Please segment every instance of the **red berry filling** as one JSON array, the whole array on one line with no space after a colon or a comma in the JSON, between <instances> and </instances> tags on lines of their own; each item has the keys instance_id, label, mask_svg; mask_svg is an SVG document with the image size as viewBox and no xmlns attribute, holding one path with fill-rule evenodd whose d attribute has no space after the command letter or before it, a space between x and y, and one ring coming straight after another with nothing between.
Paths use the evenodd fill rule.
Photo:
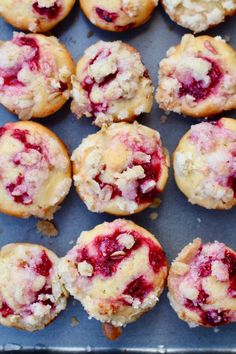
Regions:
<instances>
[{"instance_id":1,"label":"red berry filling","mask_svg":"<svg viewBox=\"0 0 236 354\"><path fill-rule=\"evenodd\" d=\"M60 86L59 91L62 92L66 91L68 88L68 84L64 82L60 81L59 82Z\"/></svg>"},{"instance_id":2,"label":"red berry filling","mask_svg":"<svg viewBox=\"0 0 236 354\"><path fill-rule=\"evenodd\" d=\"M205 289L200 288L198 296L196 300L185 299L185 306L190 309L193 310L201 310L201 305L206 304L209 296L204 290Z\"/></svg>"},{"instance_id":3,"label":"red berry filling","mask_svg":"<svg viewBox=\"0 0 236 354\"><path fill-rule=\"evenodd\" d=\"M52 307L53 309L54 307L54 303L49 299L41 300L39 299L40 295L52 295L52 290L51 286L45 285L43 288L36 293L36 301L41 303L46 306L48 305Z\"/></svg>"},{"instance_id":4,"label":"red berry filling","mask_svg":"<svg viewBox=\"0 0 236 354\"><path fill-rule=\"evenodd\" d=\"M229 313L229 311L224 311L214 310L216 309L204 312L203 312L201 316L203 324L209 326L216 326L223 325L229 323L230 318Z\"/></svg>"},{"instance_id":5,"label":"red berry filling","mask_svg":"<svg viewBox=\"0 0 236 354\"><path fill-rule=\"evenodd\" d=\"M6 133L7 129L4 127L0 127L0 138Z\"/></svg>"},{"instance_id":6,"label":"red berry filling","mask_svg":"<svg viewBox=\"0 0 236 354\"><path fill-rule=\"evenodd\" d=\"M17 178L15 183L11 183L6 186L6 188L16 203L25 205L29 205L33 203L33 201L29 194L28 193L24 191L23 182L24 184L24 176L20 175ZM22 191L19 190L20 187L22 187ZM17 193L16 191L17 189Z\"/></svg>"},{"instance_id":7,"label":"red berry filling","mask_svg":"<svg viewBox=\"0 0 236 354\"><path fill-rule=\"evenodd\" d=\"M118 236L123 233L128 233L124 230L116 229L113 234L102 236L98 236L93 240L91 247L87 246L81 249L78 249L78 253L76 261L79 263L85 261L93 266L93 276L99 274L108 277L117 271L119 265L123 260L128 258L134 251L145 245L149 248L149 261L150 265L155 273L159 273L160 268L167 265L165 255L162 249L151 240L144 237L136 231L128 231L129 234L133 236L135 242L131 249L127 249L119 243ZM91 255L90 252L89 247L96 251L96 255L94 255L94 250Z\"/></svg>"},{"instance_id":8,"label":"red berry filling","mask_svg":"<svg viewBox=\"0 0 236 354\"><path fill-rule=\"evenodd\" d=\"M41 16L46 17L48 18L46 19L52 20L58 17L61 10L62 9L60 5L58 5L57 1L50 7L40 7L38 1L34 2L36 3L33 3L32 7L35 12Z\"/></svg>"},{"instance_id":9,"label":"red berry filling","mask_svg":"<svg viewBox=\"0 0 236 354\"><path fill-rule=\"evenodd\" d=\"M100 18L106 22L111 23L115 22L118 17L118 14L114 12L109 12L105 10L98 7L95 8L96 13Z\"/></svg>"},{"instance_id":10,"label":"red berry filling","mask_svg":"<svg viewBox=\"0 0 236 354\"><path fill-rule=\"evenodd\" d=\"M158 151L154 151L150 156L150 162L146 163L140 162L142 161L134 160L130 163L128 167L131 168L134 166L140 166L144 169L145 177L141 179L137 179L136 194L135 201L137 204L150 203L153 201L158 191L156 184L160 177L161 173L161 162L163 159L163 157L160 157ZM114 182L113 184L104 182L101 178L102 174L106 169L104 165L102 171L97 174L94 179L99 185L101 190L108 186L112 189L111 200L122 196L122 192ZM154 183L150 191L146 191L142 188L146 183L150 183ZM140 147L139 149L134 151L139 151L144 152L145 149Z\"/></svg>"},{"instance_id":11,"label":"red berry filling","mask_svg":"<svg viewBox=\"0 0 236 354\"><path fill-rule=\"evenodd\" d=\"M8 317L9 315L13 315L14 313L14 312L5 301L4 303L3 301L2 306L0 310L1 316L4 318Z\"/></svg>"},{"instance_id":12,"label":"red berry filling","mask_svg":"<svg viewBox=\"0 0 236 354\"><path fill-rule=\"evenodd\" d=\"M35 269L36 273L43 276L49 276L50 272L50 271L52 268L52 263L51 261L44 250L43 249L41 256L40 261L37 265L36 263Z\"/></svg>"},{"instance_id":13,"label":"red berry filling","mask_svg":"<svg viewBox=\"0 0 236 354\"><path fill-rule=\"evenodd\" d=\"M41 145L36 144L32 144L28 142L27 136L29 135L29 131L28 130L14 129L13 133L10 135L14 138L20 141L24 146L26 150L32 149L37 151L42 154L43 153L43 149Z\"/></svg>"},{"instance_id":14,"label":"red berry filling","mask_svg":"<svg viewBox=\"0 0 236 354\"><path fill-rule=\"evenodd\" d=\"M27 37L26 36L22 37L17 37L13 42L19 46L28 46L32 48L34 52L33 56L29 57L31 58L27 60L27 64L28 64L31 70L36 70L39 68L40 50L38 45L35 39L31 37Z\"/></svg>"},{"instance_id":15,"label":"red berry filling","mask_svg":"<svg viewBox=\"0 0 236 354\"><path fill-rule=\"evenodd\" d=\"M130 23L128 24L123 26L119 25L116 25L115 27L116 31L123 32L134 28L135 24L136 23Z\"/></svg>"},{"instance_id":16,"label":"red berry filling","mask_svg":"<svg viewBox=\"0 0 236 354\"><path fill-rule=\"evenodd\" d=\"M39 47L35 39L28 37L17 37L17 38L13 40L13 43L19 46L30 46L33 50L33 54L27 59L25 59L25 61L28 65L31 70L37 70L39 67L39 57L40 59L39 51ZM17 64L12 68L7 70L3 69L0 68L0 75L3 80L3 85L8 86L12 86L23 87L26 85L20 81L19 81L17 77L19 72L21 71L23 64L22 62L21 65Z\"/></svg>"},{"instance_id":17,"label":"red berry filling","mask_svg":"<svg viewBox=\"0 0 236 354\"><path fill-rule=\"evenodd\" d=\"M227 184L227 187L231 188L234 192L234 198L236 198L236 177L234 176L230 176L227 181L226 186Z\"/></svg>"},{"instance_id":18,"label":"red berry filling","mask_svg":"<svg viewBox=\"0 0 236 354\"><path fill-rule=\"evenodd\" d=\"M223 260L223 263L227 265L229 273L229 280L230 284L229 289L229 295L233 297L236 297L236 258L235 254L228 250L225 251L225 256Z\"/></svg>"},{"instance_id":19,"label":"red berry filling","mask_svg":"<svg viewBox=\"0 0 236 354\"><path fill-rule=\"evenodd\" d=\"M123 293L124 295L128 295L135 299L137 299L141 301L142 302L149 293L154 289L152 284L149 282L147 282L144 276L140 276L128 284ZM127 303L126 300L125 303Z\"/></svg>"},{"instance_id":20,"label":"red berry filling","mask_svg":"<svg viewBox=\"0 0 236 354\"><path fill-rule=\"evenodd\" d=\"M218 65L214 62L206 58L203 59L206 60L211 63L212 67L208 73L209 78L210 76L210 81L207 87L205 87L204 83L202 80L198 81L194 78L190 78L190 82L187 83L181 82L181 87L179 90L179 96L182 97L188 95L190 95L194 97L196 102L198 102L205 99L210 95L212 94L214 87L215 89L220 82L223 76L223 74Z\"/></svg>"}]
</instances>

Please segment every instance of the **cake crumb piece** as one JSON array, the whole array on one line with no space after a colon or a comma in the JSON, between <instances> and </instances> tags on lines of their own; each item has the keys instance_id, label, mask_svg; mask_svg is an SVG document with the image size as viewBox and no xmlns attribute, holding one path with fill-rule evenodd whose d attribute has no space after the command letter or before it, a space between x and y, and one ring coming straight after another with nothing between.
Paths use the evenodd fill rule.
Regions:
<instances>
[{"instance_id":1,"label":"cake crumb piece","mask_svg":"<svg viewBox=\"0 0 236 354\"><path fill-rule=\"evenodd\" d=\"M74 240L71 240L68 242L69 244L70 245L74 244Z\"/></svg>"},{"instance_id":2,"label":"cake crumb piece","mask_svg":"<svg viewBox=\"0 0 236 354\"><path fill-rule=\"evenodd\" d=\"M58 235L58 231L54 223L50 221L44 220L39 220L36 225L38 232L45 236L52 237L56 237Z\"/></svg>"},{"instance_id":3,"label":"cake crumb piece","mask_svg":"<svg viewBox=\"0 0 236 354\"><path fill-rule=\"evenodd\" d=\"M153 208L158 208L160 205L162 201L160 200L162 199L156 198L155 198L153 202L149 207L150 208L155 209Z\"/></svg>"},{"instance_id":4,"label":"cake crumb piece","mask_svg":"<svg viewBox=\"0 0 236 354\"><path fill-rule=\"evenodd\" d=\"M91 38L94 34L94 33L91 29L87 34L87 38Z\"/></svg>"},{"instance_id":5,"label":"cake crumb piece","mask_svg":"<svg viewBox=\"0 0 236 354\"><path fill-rule=\"evenodd\" d=\"M151 214L150 212L149 218L150 220L155 221L158 217L158 213L154 212L152 212Z\"/></svg>"},{"instance_id":6,"label":"cake crumb piece","mask_svg":"<svg viewBox=\"0 0 236 354\"><path fill-rule=\"evenodd\" d=\"M71 325L72 327L76 327L79 323L79 319L78 321L77 317L73 316L71 318Z\"/></svg>"},{"instance_id":7,"label":"cake crumb piece","mask_svg":"<svg viewBox=\"0 0 236 354\"><path fill-rule=\"evenodd\" d=\"M221 330L217 327L214 328L214 333L217 333Z\"/></svg>"},{"instance_id":8,"label":"cake crumb piece","mask_svg":"<svg viewBox=\"0 0 236 354\"><path fill-rule=\"evenodd\" d=\"M197 222L200 223L202 222L201 218L197 218Z\"/></svg>"},{"instance_id":9,"label":"cake crumb piece","mask_svg":"<svg viewBox=\"0 0 236 354\"><path fill-rule=\"evenodd\" d=\"M161 123L163 124L167 123L168 119L167 115L162 115L160 118Z\"/></svg>"}]
</instances>

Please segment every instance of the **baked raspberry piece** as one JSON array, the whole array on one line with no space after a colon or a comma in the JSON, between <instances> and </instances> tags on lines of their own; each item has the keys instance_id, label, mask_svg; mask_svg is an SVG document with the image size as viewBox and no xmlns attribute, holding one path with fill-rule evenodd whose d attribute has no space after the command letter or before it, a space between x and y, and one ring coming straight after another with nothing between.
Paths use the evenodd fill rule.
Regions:
<instances>
[{"instance_id":1,"label":"baked raspberry piece","mask_svg":"<svg viewBox=\"0 0 236 354\"><path fill-rule=\"evenodd\" d=\"M68 99L71 86L71 76L74 72L74 64L69 53L64 46L59 43L55 37L48 37L43 35L15 33L12 40L0 43L0 103L13 113L17 114L21 120L27 120L33 118L44 118L54 113L60 109Z\"/></svg>"},{"instance_id":2,"label":"baked raspberry piece","mask_svg":"<svg viewBox=\"0 0 236 354\"><path fill-rule=\"evenodd\" d=\"M76 0L19 0L16 7L15 0L1 0L0 15L9 23L13 26L24 31L37 32L46 32L50 30L54 27L68 15L72 8Z\"/></svg>"},{"instance_id":3,"label":"baked raspberry piece","mask_svg":"<svg viewBox=\"0 0 236 354\"><path fill-rule=\"evenodd\" d=\"M9 123L0 129L0 211L7 214L19 217L26 217L33 216L51 219L61 203L70 190L71 182L71 169L69 157L66 149L62 141L52 132L48 129L37 123L31 122L19 122L15 123Z\"/></svg>"},{"instance_id":4,"label":"baked raspberry piece","mask_svg":"<svg viewBox=\"0 0 236 354\"><path fill-rule=\"evenodd\" d=\"M66 288L73 297L81 302L83 306L90 316L104 323L103 328L109 339L116 339L112 335L115 331L117 337L117 328L125 326L125 325L138 319L142 314L155 306L164 287L168 269L166 258L161 246L154 236L144 229L129 221L122 219L118 219L110 223L104 223L97 226L93 229L82 233L78 239L76 246L71 249L64 258L61 259L59 266L59 272Z\"/></svg>"},{"instance_id":5,"label":"baked raspberry piece","mask_svg":"<svg viewBox=\"0 0 236 354\"><path fill-rule=\"evenodd\" d=\"M66 308L67 294L60 280L58 273L58 258L53 252L40 245L21 243L16 244L10 244L3 247L0 252L0 323L5 326L17 328L32 331L42 329L58 316L60 312Z\"/></svg>"},{"instance_id":6,"label":"baked raspberry piece","mask_svg":"<svg viewBox=\"0 0 236 354\"><path fill-rule=\"evenodd\" d=\"M200 326L213 327L231 323L236 321L236 313L235 309L236 301L235 281L236 269L236 253L222 243L216 242L203 244L201 239L197 238L183 249L172 264L169 273L168 279L169 297L171 305L181 319L187 322L191 326Z\"/></svg>"},{"instance_id":7,"label":"baked raspberry piece","mask_svg":"<svg viewBox=\"0 0 236 354\"><path fill-rule=\"evenodd\" d=\"M86 0L80 0L80 5L84 13L91 23L96 26L104 30L115 32L123 32L139 26L143 24L148 21L152 14L155 8L158 4L158 0L113 0L112 2L108 0L104 0L100 1L94 0L84 1Z\"/></svg>"},{"instance_id":8,"label":"baked raspberry piece","mask_svg":"<svg viewBox=\"0 0 236 354\"><path fill-rule=\"evenodd\" d=\"M201 36L195 37L192 35L188 34L183 36L180 44L175 47L171 47L167 53L167 58L163 59L160 64L159 75L159 80L156 97L157 102L162 109L194 117L209 117L220 113L226 110L234 109L236 106L236 92L234 83L236 76L236 60L235 51L220 37Z\"/></svg>"},{"instance_id":9,"label":"baked raspberry piece","mask_svg":"<svg viewBox=\"0 0 236 354\"><path fill-rule=\"evenodd\" d=\"M84 139L79 147L72 154L74 181L77 191L81 198L86 204L89 210L96 212L107 212L116 215L127 215L139 212L149 206L154 200L158 192L163 191L168 178L168 153L163 150L159 133L151 129L136 123L132 124L126 123L115 123L110 126L101 130L95 134L91 135Z\"/></svg>"},{"instance_id":10,"label":"baked raspberry piece","mask_svg":"<svg viewBox=\"0 0 236 354\"><path fill-rule=\"evenodd\" d=\"M195 32L195 33L204 31L224 21L226 16L231 16L235 15L236 11L236 1L220 0L216 0L212 1L206 0L187 0L189 1L181 0L176 1L170 0L160 0L165 10L171 19L183 27L187 28Z\"/></svg>"},{"instance_id":11,"label":"baked raspberry piece","mask_svg":"<svg viewBox=\"0 0 236 354\"><path fill-rule=\"evenodd\" d=\"M184 136L180 141L173 155L173 163L175 175L175 179L178 186L192 204L197 204L209 209L229 209L236 204L236 123L234 119L227 118L223 118L216 122L211 123L207 122L194 125Z\"/></svg>"},{"instance_id":12,"label":"baked raspberry piece","mask_svg":"<svg viewBox=\"0 0 236 354\"><path fill-rule=\"evenodd\" d=\"M84 116L94 118L94 123L101 127L103 123L110 124L113 122L126 121L133 121L142 113L147 113L151 111L153 100L153 87L152 82L148 75L147 70L143 64L140 55L136 49L127 44L120 41L110 42L100 41L86 50L84 55L77 63L76 75L72 77L72 97L73 99L71 107L73 113L75 113L78 119Z\"/></svg>"}]
</instances>

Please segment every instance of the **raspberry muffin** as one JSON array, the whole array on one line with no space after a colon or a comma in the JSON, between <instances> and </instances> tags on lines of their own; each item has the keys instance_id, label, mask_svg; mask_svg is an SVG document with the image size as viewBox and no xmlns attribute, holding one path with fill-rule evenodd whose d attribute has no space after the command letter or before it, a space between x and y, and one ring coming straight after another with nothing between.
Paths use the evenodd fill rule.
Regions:
<instances>
[{"instance_id":1,"label":"raspberry muffin","mask_svg":"<svg viewBox=\"0 0 236 354\"><path fill-rule=\"evenodd\" d=\"M191 326L200 326L212 327L227 324L236 321L236 253L222 243L217 242L202 244L201 239L197 238L183 249L172 264L170 268L168 279L169 297L171 305L181 319L185 321Z\"/></svg>"},{"instance_id":2,"label":"raspberry muffin","mask_svg":"<svg viewBox=\"0 0 236 354\"><path fill-rule=\"evenodd\" d=\"M41 218L51 219L65 197L69 192L71 184L71 169L69 157L66 148L61 140L51 131L45 127L37 123L31 122L18 122L16 123L9 123L0 128L0 211L7 214L24 218L31 216L35 216Z\"/></svg>"},{"instance_id":3,"label":"raspberry muffin","mask_svg":"<svg viewBox=\"0 0 236 354\"><path fill-rule=\"evenodd\" d=\"M236 11L236 0L216 0L212 1L206 0L179 0L175 1L171 0L161 0L163 6L166 12L170 17L174 21L180 25L195 32L195 33L204 31L211 27L215 26L220 23L224 21L226 16L231 16L235 15Z\"/></svg>"},{"instance_id":4,"label":"raspberry muffin","mask_svg":"<svg viewBox=\"0 0 236 354\"><path fill-rule=\"evenodd\" d=\"M9 244L3 247L0 252L0 323L5 326L32 331L43 329L47 325L56 318L59 313L66 308L67 298L67 293L62 284L59 278L58 271L58 257L51 251L42 246L38 245L23 243L19 244Z\"/></svg>"},{"instance_id":5,"label":"raspberry muffin","mask_svg":"<svg viewBox=\"0 0 236 354\"><path fill-rule=\"evenodd\" d=\"M127 215L139 212L148 207L153 201L157 193L163 191L168 177L168 157L166 151L163 151L159 133L149 128L139 124L117 123L101 130L95 134L91 135L84 139L79 147L72 154L74 181L78 193L87 206L90 211L97 212L105 212L117 215Z\"/></svg>"},{"instance_id":6,"label":"raspberry muffin","mask_svg":"<svg viewBox=\"0 0 236 354\"><path fill-rule=\"evenodd\" d=\"M71 106L72 112L76 114L77 118L81 118L82 116L91 117L95 119L94 123L100 127L103 123L108 123L122 121L132 121L143 112L147 113L151 111L153 100L153 87L152 82L137 50L129 45L120 41L110 42L100 41L86 50L84 56L77 62L76 75L72 77L72 83L73 87L72 92L73 101Z\"/></svg>"},{"instance_id":7,"label":"raspberry muffin","mask_svg":"<svg viewBox=\"0 0 236 354\"><path fill-rule=\"evenodd\" d=\"M152 14L155 8L158 4L158 0L115 0L111 1L107 0L90 0L88 1L84 0L80 0L80 4L83 11L86 16L90 21L93 24L101 29L116 32L121 32L126 31L139 26L143 24L148 21Z\"/></svg>"},{"instance_id":8,"label":"raspberry muffin","mask_svg":"<svg viewBox=\"0 0 236 354\"><path fill-rule=\"evenodd\" d=\"M142 314L155 306L162 292L164 287L168 269L166 258L161 246L154 236L144 229L130 221L118 219L110 223L106 222L97 226L93 229L82 233L77 242L76 246L69 251L65 257L61 259L59 266L59 272L66 288L73 297L81 302L83 306L90 316L106 324L109 324L115 327L121 327L138 319Z\"/></svg>"},{"instance_id":9,"label":"raspberry muffin","mask_svg":"<svg viewBox=\"0 0 236 354\"><path fill-rule=\"evenodd\" d=\"M175 178L177 184L180 189L186 196L192 204L197 204L209 209L229 209L236 204L236 120L228 118L221 118L218 122L210 123L205 122L192 126L190 130L184 136L180 141L173 155L173 162Z\"/></svg>"},{"instance_id":10,"label":"raspberry muffin","mask_svg":"<svg viewBox=\"0 0 236 354\"><path fill-rule=\"evenodd\" d=\"M220 113L226 110L234 109L236 106L236 89L235 85L236 75L236 54L234 50L219 37L201 36L198 37L188 34L183 36L181 43L178 46L170 48L167 54L167 58L161 61L159 73L159 82L156 97L157 102L162 109L184 114L193 117L209 117Z\"/></svg>"},{"instance_id":11,"label":"raspberry muffin","mask_svg":"<svg viewBox=\"0 0 236 354\"><path fill-rule=\"evenodd\" d=\"M54 113L62 107L69 97L69 93L71 88L71 76L74 72L74 65L70 55L66 48L54 37L47 37L43 35L35 34L31 34L15 33L12 40L4 42L0 42L0 103L4 105L9 111L18 115L20 119L27 120L31 118L41 118L46 117Z\"/></svg>"},{"instance_id":12,"label":"raspberry muffin","mask_svg":"<svg viewBox=\"0 0 236 354\"><path fill-rule=\"evenodd\" d=\"M68 15L72 8L76 0L17 0L17 4L15 0L1 0L0 9L0 15L9 23L13 26L24 31L37 32L45 32L51 30L55 25L61 21Z\"/></svg>"}]
</instances>

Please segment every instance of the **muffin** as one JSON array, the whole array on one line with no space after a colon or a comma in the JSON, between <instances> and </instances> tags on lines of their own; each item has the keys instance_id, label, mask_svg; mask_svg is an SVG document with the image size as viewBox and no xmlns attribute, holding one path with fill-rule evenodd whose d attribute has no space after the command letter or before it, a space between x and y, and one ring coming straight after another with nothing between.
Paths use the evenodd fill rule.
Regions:
<instances>
[{"instance_id":1,"label":"muffin","mask_svg":"<svg viewBox=\"0 0 236 354\"><path fill-rule=\"evenodd\" d=\"M197 238L183 249L172 264L170 268L168 279L169 297L171 305L181 319L185 321L191 326L201 326L212 327L227 324L236 321L236 289L235 285L236 265L236 253L222 243L216 242L203 244L201 239Z\"/></svg>"},{"instance_id":2,"label":"muffin","mask_svg":"<svg viewBox=\"0 0 236 354\"><path fill-rule=\"evenodd\" d=\"M231 16L235 15L236 11L236 1L234 0L230 1L226 0L216 0L212 1L206 0L179 0L175 1L171 0L161 0L162 4L166 12L172 20L181 26L191 30L196 33L204 31L224 21L227 16Z\"/></svg>"},{"instance_id":3,"label":"muffin","mask_svg":"<svg viewBox=\"0 0 236 354\"><path fill-rule=\"evenodd\" d=\"M71 86L71 76L74 72L74 64L68 51L55 37L36 34L31 34L15 33L12 40L4 42L0 42L0 103L6 107L9 111L18 115L20 119L25 120L33 118L44 118L54 113L60 109L68 99Z\"/></svg>"},{"instance_id":4,"label":"muffin","mask_svg":"<svg viewBox=\"0 0 236 354\"><path fill-rule=\"evenodd\" d=\"M116 215L128 215L139 212L148 207L154 200L158 192L163 191L168 178L168 167L169 161L167 152L163 150L159 133L152 129L136 123L132 124L126 123L116 123L97 132L85 138L79 146L73 153L71 158L73 166L73 177L76 189L81 198L85 203L89 210L95 212L105 212Z\"/></svg>"},{"instance_id":5,"label":"muffin","mask_svg":"<svg viewBox=\"0 0 236 354\"><path fill-rule=\"evenodd\" d=\"M236 108L236 89L235 85L236 75L236 51L231 47L220 37L200 36L198 37L188 34L183 36L180 44L175 47L170 48L167 53L167 57L160 62L159 80L156 97L157 102L162 109L193 117L208 117L213 116L227 110Z\"/></svg>"},{"instance_id":6,"label":"muffin","mask_svg":"<svg viewBox=\"0 0 236 354\"><path fill-rule=\"evenodd\" d=\"M83 57L77 62L76 75L72 77L72 97L73 99L71 107L73 113L75 113L78 119L84 116L94 118L94 123L99 126L113 122L126 121L133 121L142 113L150 113L153 101L153 87L152 82L137 50L129 45L120 41L110 42L99 41L86 50Z\"/></svg>"},{"instance_id":7,"label":"muffin","mask_svg":"<svg viewBox=\"0 0 236 354\"><path fill-rule=\"evenodd\" d=\"M26 218L30 216L35 216L41 218L52 219L53 215L69 192L71 184L71 167L69 157L65 146L61 140L51 131L45 127L35 122L18 122L14 123L8 123L0 128L0 212L19 217Z\"/></svg>"},{"instance_id":8,"label":"muffin","mask_svg":"<svg viewBox=\"0 0 236 354\"><path fill-rule=\"evenodd\" d=\"M17 28L24 31L37 32L45 32L50 30L67 16L71 10L76 0L18 0L16 5L15 0L1 0L0 9L0 14L8 23Z\"/></svg>"},{"instance_id":9,"label":"muffin","mask_svg":"<svg viewBox=\"0 0 236 354\"><path fill-rule=\"evenodd\" d=\"M1 325L23 329L29 331L33 331L42 329L57 317L60 312L66 308L67 298L67 294L58 276L58 258L53 252L42 246L38 245L23 243L16 243L4 246L0 251L0 321Z\"/></svg>"},{"instance_id":10,"label":"muffin","mask_svg":"<svg viewBox=\"0 0 236 354\"><path fill-rule=\"evenodd\" d=\"M66 288L71 295L76 299L80 301L90 317L94 318L102 322L118 328L136 320L145 312L154 307L163 290L168 270L166 258L161 246L154 236L146 230L127 220L122 219L118 219L110 223L106 222L97 226L93 229L82 233L79 238L76 245L69 251L65 257L61 259L59 266L59 272Z\"/></svg>"},{"instance_id":11,"label":"muffin","mask_svg":"<svg viewBox=\"0 0 236 354\"><path fill-rule=\"evenodd\" d=\"M158 0L114 0L110 1L98 0L80 0L80 5L84 13L91 23L100 28L106 30L116 32L121 32L130 30L143 24L148 21L152 14L155 8L158 4Z\"/></svg>"},{"instance_id":12,"label":"muffin","mask_svg":"<svg viewBox=\"0 0 236 354\"><path fill-rule=\"evenodd\" d=\"M192 204L196 204L209 209L229 209L236 204L236 185L235 181L236 175L236 120L228 118L223 118L216 122L211 123L205 122L194 125L184 136L180 141L173 155L173 163L175 179L178 186Z\"/></svg>"}]
</instances>

